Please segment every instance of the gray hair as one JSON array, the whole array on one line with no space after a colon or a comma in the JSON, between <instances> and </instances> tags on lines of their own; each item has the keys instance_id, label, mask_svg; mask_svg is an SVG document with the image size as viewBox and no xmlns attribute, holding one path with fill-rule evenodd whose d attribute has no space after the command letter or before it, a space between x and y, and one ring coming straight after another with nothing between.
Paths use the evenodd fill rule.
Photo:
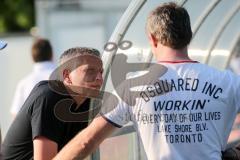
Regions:
<instances>
[{"instance_id":1,"label":"gray hair","mask_svg":"<svg viewBox=\"0 0 240 160\"><path fill-rule=\"evenodd\" d=\"M97 49L85 47L73 47L75 48L71 48L65 51L64 52L60 57L59 60L60 65L73 58L84 55L90 55L95 56L99 58L100 58L100 53Z\"/></svg>"}]
</instances>

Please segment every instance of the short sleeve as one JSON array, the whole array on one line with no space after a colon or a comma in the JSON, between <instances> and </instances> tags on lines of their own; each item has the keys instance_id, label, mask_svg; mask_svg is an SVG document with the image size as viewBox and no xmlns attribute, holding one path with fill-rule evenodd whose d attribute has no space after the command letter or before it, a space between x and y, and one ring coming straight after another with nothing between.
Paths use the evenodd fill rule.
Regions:
<instances>
[{"instance_id":1,"label":"short sleeve","mask_svg":"<svg viewBox=\"0 0 240 160\"><path fill-rule=\"evenodd\" d=\"M63 131L64 127L63 122L56 118L55 114L54 113L54 109L55 103L53 102L51 102L51 98L46 96L42 95L35 100L32 107L31 119L32 135L32 139L34 139L38 136L43 136L59 144L61 140L61 138Z\"/></svg>"},{"instance_id":2,"label":"short sleeve","mask_svg":"<svg viewBox=\"0 0 240 160\"><path fill-rule=\"evenodd\" d=\"M127 106L124 102L120 103L111 111L107 113L105 113L101 112L101 116L110 123L116 127L120 128L124 126L124 125L128 123L130 118L129 119L130 114L128 108L128 106Z\"/></svg>"}]
</instances>

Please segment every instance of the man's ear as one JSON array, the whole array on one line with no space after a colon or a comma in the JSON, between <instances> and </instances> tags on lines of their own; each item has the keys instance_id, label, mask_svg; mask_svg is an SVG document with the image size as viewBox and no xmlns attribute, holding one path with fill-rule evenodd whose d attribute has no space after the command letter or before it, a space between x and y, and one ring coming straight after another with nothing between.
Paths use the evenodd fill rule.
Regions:
<instances>
[{"instance_id":1,"label":"man's ear","mask_svg":"<svg viewBox=\"0 0 240 160\"><path fill-rule=\"evenodd\" d=\"M148 33L148 37L151 45L156 48L157 48L158 42L157 38L152 34L150 33Z\"/></svg>"},{"instance_id":2,"label":"man's ear","mask_svg":"<svg viewBox=\"0 0 240 160\"><path fill-rule=\"evenodd\" d=\"M63 81L68 84L71 84L72 83L70 77L70 70L68 69L64 69L62 73L63 75Z\"/></svg>"}]
</instances>

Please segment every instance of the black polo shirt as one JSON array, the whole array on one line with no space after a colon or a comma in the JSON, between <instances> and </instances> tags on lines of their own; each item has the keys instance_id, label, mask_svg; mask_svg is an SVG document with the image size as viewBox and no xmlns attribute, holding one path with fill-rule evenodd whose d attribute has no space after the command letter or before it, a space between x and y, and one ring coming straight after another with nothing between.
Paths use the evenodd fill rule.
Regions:
<instances>
[{"instance_id":1,"label":"black polo shirt","mask_svg":"<svg viewBox=\"0 0 240 160\"><path fill-rule=\"evenodd\" d=\"M57 117L55 111L56 111L55 106L61 104L65 104L65 106L58 106L58 108L66 108L66 104L70 112L76 115L78 113L88 113L90 103L90 99L85 100L82 105L78 107L66 90L62 82L56 81L42 81L36 85L25 102L12 124L9 129L3 143L2 147L3 159L10 160L16 159L21 160L28 160L33 159L33 139L39 136L43 136L57 143L58 145L58 151L80 131L86 127L87 127L88 123L87 121L83 122L77 122L77 118L75 121L71 121ZM71 104L67 103L60 103L66 100L72 102Z\"/></svg>"}]
</instances>

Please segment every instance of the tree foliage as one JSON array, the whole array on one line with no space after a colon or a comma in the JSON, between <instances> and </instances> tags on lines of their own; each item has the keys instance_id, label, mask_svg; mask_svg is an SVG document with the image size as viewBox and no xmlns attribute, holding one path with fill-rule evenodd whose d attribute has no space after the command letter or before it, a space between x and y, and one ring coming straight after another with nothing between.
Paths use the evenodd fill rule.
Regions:
<instances>
[{"instance_id":1,"label":"tree foliage","mask_svg":"<svg viewBox=\"0 0 240 160\"><path fill-rule=\"evenodd\" d=\"M0 33L14 32L18 32L27 31L33 26L34 26L35 21L34 8L34 0L1 0L0 5Z\"/></svg>"}]
</instances>

